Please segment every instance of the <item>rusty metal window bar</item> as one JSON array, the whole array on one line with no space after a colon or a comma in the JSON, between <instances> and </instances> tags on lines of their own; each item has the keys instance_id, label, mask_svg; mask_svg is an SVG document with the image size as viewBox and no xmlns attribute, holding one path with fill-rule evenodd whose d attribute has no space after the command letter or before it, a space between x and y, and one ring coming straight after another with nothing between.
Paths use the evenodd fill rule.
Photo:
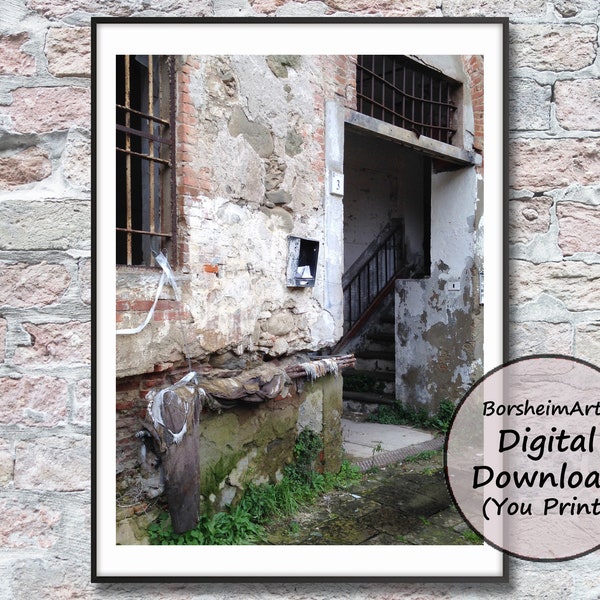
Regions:
<instances>
[{"instance_id":1,"label":"rusty metal window bar","mask_svg":"<svg viewBox=\"0 0 600 600\"><path fill-rule=\"evenodd\" d=\"M172 264L176 264L175 139L175 74L173 57L145 55L117 55L116 134L116 248L117 264L154 266L153 256L162 251L166 251Z\"/></svg>"},{"instance_id":2,"label":"rusty metal window bar","mask_svg":"<svg viewBox=\"0 0 600 600\"><path fill-rule=\"evenodd\" d=\"M450 144L456 132L454 123L457 108L454 97L460 85L437 71L428 68L404 56L376 55L358 55L357 60L357 110L361 113L414 132L419 136L424 136Z\"/></svg>"}]
</instances>

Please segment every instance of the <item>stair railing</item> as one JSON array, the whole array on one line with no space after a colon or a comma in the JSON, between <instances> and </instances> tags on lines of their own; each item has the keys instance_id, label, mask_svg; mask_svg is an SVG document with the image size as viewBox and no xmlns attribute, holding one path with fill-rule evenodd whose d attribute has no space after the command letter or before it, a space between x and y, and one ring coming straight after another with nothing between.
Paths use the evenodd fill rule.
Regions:
<instances>
[{"instance_id":1,"label":"stair railing","mask_svg":"<svg viewBox=\"0 0 600 600\"><path fill-rule=\"evenodd\" d=\"M395 219L382 231L357 260L347 272L343 281L344 313L344 338L347 339L349 335L372 311L377 304L388 292L396 279L401 275L405 268L405 250L404 223L403 219Z\"/></svg>"}]
</instances>

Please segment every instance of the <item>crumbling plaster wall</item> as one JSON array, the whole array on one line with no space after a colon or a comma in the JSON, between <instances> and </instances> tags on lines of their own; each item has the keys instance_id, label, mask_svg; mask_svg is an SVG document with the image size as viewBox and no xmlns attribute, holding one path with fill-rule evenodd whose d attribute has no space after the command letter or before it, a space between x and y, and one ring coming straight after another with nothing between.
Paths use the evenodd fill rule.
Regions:
<instances>
[{"instance_id":1,"label":"crumbling plaster wall","mask_svg":"<svg viewBox=\"0 0 600 600\"><path fill-rule=\"evenodd\" d=\"M458 401L477 378L483 374L481 308L479 301L479 276L481 260L475 253L475 210L477 199L477 175L474 168L438 174L432 177L431 240L431 273L429 277L411 280L405 279L396 281L396 397L406 405L435 412L443 400Z\"/></svg>"},{"instance_id":2,"label":"crumbling plaster wall","mask_svg":"<svg viewBox=\"0 0 600 600\"><path fill-rule=\"evenodd\" d=\"M178 144L179 259L174 269L183 300L177 304L166 285L163 297L166 317L158 313L146 331L137 336L120 336L117 347L117 377L153 371L157 365L182 361L184 353L201 360L227 351L238 356L251 354L278 357L302 351L316 351L335 342L341 330L341 304L326 303L326 287L342 278L342 257L328 252L325 246L324 179L325 172L324 125L326 101L335 98L344 102L348 92L343 72L337 83L327 63L332 57L290 56L245 56L213 57L179 57ZM120 327L132 326L142 321L145 313L132 311L132 305L152 300L160 273L122 269L118 274L117 290ZM315 287L298 289L286 287L287 239L290 234L320 241L320 248Z\"/></svg>"},{"instance_id":3,"label":"crumbling plaster wall","mask_svg":"<svg viewBox=\"0 0 600 600\"><path fill-rule=\"evenodd\" d=\"M169 384L186 365L185 357L203 369L241 370L260 365L262 360L285 360L334 344L342 329L341 301L335 302L335 281L340 288L343 258L328 242L332 226L342 229L342 222L326 210L325 167L325 102L345 103L353 88L346 79L353 70L349 57L249 56L182 56L177 58L177 162L178 240L176 260L171 261L180 299L171 285L165 284L151 322L140 333L117 337L117 487L120 495L117 532L120 543L143 543L149 514L155 516L159 508L148 509L148 501L162 492L159 471L151 461L140 460L140 441L135 437L146 410L148 390ZM297 433L307 428L323 437L322 469L337 472L341 464L341 378L330 375L311 383L294 382L288 395L261 403L241 405L218 413L205 410L200 421L200 486L204 511L220 510L238 500L247 482L277 481L292 458ZM117 268L117 325L119 329L138 326L150 310L161 273L158 269ZM315 287L295 288L285 286L289 234L319 241L320 245Z\"/></svg>"},{"instance_id":4,"label":"crumbling plaster wall","mask_svg":"<svg viewBox=\"0 0 600 600\"><path fill-rule=\"evenodd\" d=\"M483 170L473 166L459 169L432 173L431 186L431 269L429 277L415 280L397 280L396 285L396 398L407 406L435 413L442 401L458 402L474 382L483 375L483 308L480 291L480 277L483 270ZM427 62L463 84L461 96L462 106L456 143L467 149L483 149L479 88L482 75L481 66L476 57L428 57Z\"/></svg>"}]
</instances>

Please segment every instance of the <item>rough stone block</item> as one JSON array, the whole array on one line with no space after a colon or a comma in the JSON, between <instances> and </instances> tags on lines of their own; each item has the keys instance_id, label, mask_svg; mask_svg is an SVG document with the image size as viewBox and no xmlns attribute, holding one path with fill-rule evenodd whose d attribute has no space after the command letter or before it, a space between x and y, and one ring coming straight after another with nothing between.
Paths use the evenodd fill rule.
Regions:
<instances>
[{"instance_id":1,"label":"rough stone block","mask_svg":"<svg viewBox=\"0 0 600 600\"><path fill-rule=\"evenodd\" d=\"M13 359L14 364L67 364L71 365L91 363L91 349L89 345L89 340L91 336L91 324L87 322L71 321L66 323L55 323L43 324L25 323L21 326L31 336L31 346L27 347L21 346L16 349Z\"/></svg>"},{"instance_id":2,"label":"rough stone block","mask_svg":"<svg viewBox=\"0 0 600 600\"><path fill-rule=\"evenodd\" d=\"M89 89L80 87L57 87L37 88L18 88L13 93L13 104L6 109L12 120L12 130L22 133L45 133L78 127L89 129L91 124L91 106Z\"/></svg>"},{"instance_id":3,"label":"rough stone block","mask_svg":"<svg viewBox=\"0 0 600 600\"><path fill-rule=\"evenodd\" d=\"M0 189L10 189L29 184L41 181L51 175L52 171L52 166L48 154L40 148L35 147L31 147L7 157L0 158Z\"/></svg>"},{"instance_id":4,"label":"rough stone block","mask_svg":"<svg viewBox=\"0 0 600 600\"><path fill-rule=\"evenodd\" d=\"M56 77L69 76L90 76L91 68L90 55L91 51L90 44L90 28L80 27L58 28L54 27L49 29L46 39L46 54L48 62L48 71Z\"/></svg>"},{"instance_id":5,"label":"rough stone block","mask_svg":"<svg viewBox=\"0 0 600 600\"><path fill-rule=\"evenodd\" d=\"M80 380L75 386L74 397L71 420L75 424L89 426L91 423L91 380Z\"/></svg>"},{"instance_id":6,"label":"rough stone block","mask_svg":"<svg viewBox=\"0 0 600 600\"><path fill-rule=\"evenodd\" d=\"M550 122L551 90L550 86L541 85L532 79L524 78L513 78L510 82L509 115L510 123L508 127L512 130L545 130L549 128Z\"/></svg>"},{"instance_id":7,"label":"rough stone block","mask_svg":"<svg viewBox=\"0 0 600 600\"><path fill-rule=\"evenodd\" d=\"M6 347L7 323L6 319L0 318L0 363L3 363L5 361Z\"/></svg>"},{"instance_id":8,"label":"rough stone block","mask_svg":"<svg viewBox=\"0 0 600 600\"><path fill-rule=\"evenodd\" d=\"M235 107L228 125L229 133L235 137L241 134L260 157L265 158L269 157L272 153L274 148L272 135L268 128L256 122L249 121L244 112L240 107Z\"/></svg>"},{"instance_id":9,"label":"rough stone block","mask_svg":"<svg viewBox=\"0 0 600 600\"><path fill-rule=\"evenodd\" d=\"M0 487L5 486L13 480L14 470L14 459L8 443L3 440L0 440Z\"/></svg>"},{"instance_id":10,"label":"rough stone block","mask_svg":"<svg viewBox=\"0 0 600 600\"><path fill-rule=\"evenodd\" d=\"M52 548L56 544L58 537L57 530L61 520L61 511L41 504L32 504L3 497L0 501L0 512L3 516L0 522L0 547L18 549L25 548Z\"/></svg>"},{"instance_id":11,"label":"rough stone block","mask_svg":"<svg viewBox=\"0 0 600 600\"><path fill-rule=\"evenodd\" d=\"M106 0L67 0L57 3L52 0L31 0L27 5L29 10L37 12L52 21L71 20L78 22L85 19L85 15L90 14L109 17L130 16L148 16L153 17L161 15L168 16L205 16L212 15L212 4L206 0L154 0L151 7L134 2L106 2Z\"/></svg>"},{"instance_id":12,"label":"rough stone block","mask_svg":"<svg viewBox=\"0 0 600 600\"><path fill-rule=\"evenodd\" d=\"M328 0L326 3L328 7L338 11L357 13L355 12L382 13L391 16L420 16L431 15L435 14L436 4L435 0L418 0L407 3L390 0Z\"/></svg>"},{"instance_id":13,"label":"rough stone block","mask_svg":"<svg viewBox=\"0 0 600 600\"><path fill-rule=\"evenodd\" d=\"M596 52L597 30L596 26L573 24L513 24L510 29L509 39L510 57L510 67L514 69L524 67L530 67L537 70L562 71L575 71L591 65L595 61ZM565 48L570 49L565 53Z\"/></svg>"},{"instance_id":14,"label":"rough stone block","mask_svg":"<svg viewBox=\"0 0 600 600\"><path fill-rule=\"evenodd\" d=\"M86 561L87 553L83 553L79 556L71 560L62 560L53 553L48 552L30 555L25 559L19 557L14 562L6 578L11 588L11 595L7 596L14 600L31 600L33 595L39 600L85 600L93 598L98 593L98 587L90 583L89 570L89 561ZM139 598L129 592L125 594L132 600Z\"/></svg>"},{"instance_id":15,"label":"rough stone block","mask_svg":"<svg viewBox=\"0 0 600 600\"><path fill-rule=\"evenodd\" d=\"M67 383L62 379L46 376L41 377L23 377L16 379L5 377L0 379L0 396L4 401L0 403L0 425L22 425L30 427L53 427L65 424L67 416Z\"/></svg>"},{"instance_id":16,"label":"rough stone block","mask_svg":"<svg viewBox=\"0 0 600 600\"><path fill-rule=\"evenodd\" d=\"M15 451L15 469L14 480L16 489L67 492L88 490L90 486L90 438L83 436L57 436L51 437L42 437L17 443Z\"/></svg>"},{"instance_id":17,"label":"rough stone block","mask_svg":"<svg viewBox=\"0 0 600 600\"><path fill-rule=\"evenodd\" d=\"M559 246L565 256L570 256L579 252L600 253L597 241L600 228L600 207L583 205L576 203L564 202L557 205L557 214L559 226L559 235L558 240Z\"/></svg>"},{"instance_id":18,"label":"rough stone block","mask_svg":"<svg viewBox=\"0 0 600 600\"><path fill-rule=\"evenodd\" d=\"M600 367L600 325L597 323L585 323L576 326L575 335L575 341L578 357L588 361L595 365Z\"/></svg>"},{"instance_id":19,"label":"rough stone block","mask_svg":"<svg viewBox=\"0 0 600 600\"><path fill-rule=\"evenodd\" d=\"M294 318L289 312L275 314L269 318L266 324L266 329L269 334L276 336L280 336L288 334L294 327Z\"/></svg>"},{"instance_id":20,"label":"rough stone block","mask_svg":"<svg viewBox=\"0 0 600 600\"><path fill-rule=\"evenodd\" d=\"M546 197L535 197L529 198L511 200L509 204L509 217L508 221L509 231L509 243L527 243L531 241L536 234L542 234L548 232L550 224L550 210L553 204L553 199Z\"/></svg>"},{"instance_id":21,"label":"rough stone block","mask_svg":"<svg viewBox=\"0 0 600 600\"><path fill-rule=\"evenodd\" d=\"M26 32L9 35L4 35L0 36L0 75L20 75L25 76L35 74L36 67L34 57L23 50L22 46L29 40L29 35Z\"/></svg>"},{"instance_id":22,"label":"rough stone block","mask_svg":"<svg viewBox=\"0 0 600 600\"><path fill-rule=\"evenodd\" d=\"M600 130L600 120L598 116L600 112L600 81L596 79L582 79L573 81L557 81L554 88L556 108L556 118L560 126L569 130L581 130L596 131Z\"/></svg>"},{"instance_id":23,"label":"rough stone block","mask_svg":"<svg viewBox=\"0 0 600 600\"><path fill-rule=\"evenodd\" d=\"M548 190L565 187L575 184L590 185L597 183L600 173L600 166L596 158L600 152L600 138L580 138L578 139L516 139L511 142L510 155L511 186L516 189L528 189L533 191Z\"/></svg>"},{"instance_id":24,"label":"rough stone block","mask_svg":"<svg viewBox=\"0 0 600 600\"><path fill-rule=\"evenodd\" d=\"M19 308L26 308L48 306L58 303L65 293L70 282L70 277L66 268L62 265L55 265L43 263L29 264L21 263L15 264L3 264L0 270L0 306Z\"/></svg>"},{"instance_id":25,"label":"rough stone block","mask_svg":"<svg viewBox=\"0 0 600 600\"><path fill-rule=\"evenodd\" d=\"M39 202L41 201L32 201L6 200L2 206L3 217L0 221L0 249L7 250L46 250L89 249L91 245L89 233L91 216L89 202L71 200Z\"/></svg>"},{"instance_id":26,"label":"rough stone block","mask_svg":"<svg viewBox=\"0 0 600 600\"><path fill-rule=\"evenodd\" d=\"M511 323L509 335L509 345L511 352L511 359L532 354L556 353L558 354L573 355L573 326L568 323L557 323L533 322L531 323Z\"/></svg>"},{"instance_id":27,"label":"rough stone block","mask_svg":"<svg viewBox=\"0 0 600 600\"><path fill-rule=\"evenodd\" d=\"M548 295L563 305L566 310L579 312L589 310L598 310L597 291L600 281L600 264L586 264L582 262L572 261L535 264L516 260L510 262L510 272L508 290L509 297L512 305L521 306L538 298L542 295Z\"/></svg>"},{"instance_id":28,"label":"rough stone block","mask_svg":"<svg viewBox=\"0 0 600 600\"><path fill-rule=\"evenodd\" d=\"M510 15L513 17L533 16L542 14L544 10L545 0L502 0L495 2L490 2L487 0L445 0L443 6L444 16L505 16Z\"/></svg>"},{"instance_id":29,"label":"rough stone block","mask_svg":"<svg viewBox=\"0 0 600 600\"><path fill-rule=\"evenodd\" d=\"M65 179L75 188L82 191L87 191L91 190L91 143L89 137L77 131L70 131L68 135L67 142L64 152L61 159Z\"/></svg>"},{"instance_id":30,"label":"rough stone block","mask_svg":"<svg viewBox=\"0 0 600 600\"><path fill-rule=\"evenodd\" d=\"M593 11L597 10L597 5L596 0L554 0L554 8L562 18L572 18L584 11Z\"/></svg>"},{"instance_id":31,"label":"rough stone block","mask_svg":"<svg viewBox=\"0 0 600 600\"><path fill-rule=\"evenodd\" d=\"M80 297L83 303L87 305L91 305L91 278L92 274L91 269L91 259L81 259L78 264L78 279L80 291Z\"/></svg>"}]
</instances>

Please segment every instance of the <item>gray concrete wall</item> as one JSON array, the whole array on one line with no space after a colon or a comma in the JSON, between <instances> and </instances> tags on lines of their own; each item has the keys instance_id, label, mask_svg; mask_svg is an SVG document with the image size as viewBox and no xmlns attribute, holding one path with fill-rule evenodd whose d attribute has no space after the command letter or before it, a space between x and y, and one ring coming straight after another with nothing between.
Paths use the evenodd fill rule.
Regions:
<instances>
[{"instance_id":1,"label":"gray concrete wall","mask_svg":"<svg viewBox=\"0 0 600 600\"><path fill-rule=\"evenodd\" d=\"M484 270L482 249L484 200L482 171L474 166L438 172L434 161L431 177L430 242L430 276L420 279L406 279L396 281L396 398L405 405L434 414L442 401L458 402L483 373L483 306L480 302L480 274ZM460 57L426 57L426 62L463 84L460 95L460 110L456 125L458 130L453 142L467 150L473 149L475 125L470 82Z\"/></svg>"}]
</instances>

